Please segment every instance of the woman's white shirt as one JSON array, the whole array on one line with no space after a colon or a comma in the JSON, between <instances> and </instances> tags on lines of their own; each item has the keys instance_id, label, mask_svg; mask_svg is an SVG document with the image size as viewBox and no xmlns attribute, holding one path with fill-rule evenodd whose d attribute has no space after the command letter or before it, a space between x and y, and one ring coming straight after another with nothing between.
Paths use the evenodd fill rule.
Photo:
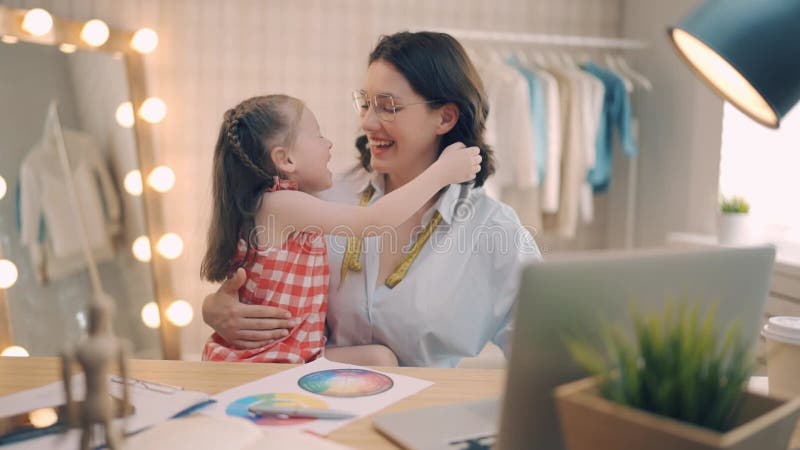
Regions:
<instances>
[{"instance_id":1,"label":"woman's white shirt","mask_svg":"<svg viewBox=\"0 0 800 450\"><path fill-rule=\"evenodd\" d=\"M464 357L476 356L490 340L509 354L512 325L512 311L518 287L520 270L525 263L541 259L541 254L529 230L523 227L512 208L487 196L483 190L459 185L450 185L436 203L422 218L420 230L429 222L435 211L439 211L443 219L412 265L404 279L391 290L378 280L381 236L365 238L361 254L362 272L349 272L340 284L341 264L347 240L345 236L327 236L331 278L327 322L330 346L381 344L393 349L402 365L453 367ZM383 195L383 175L359 176L360 182L349 176L335 183L336 187L322 194L325 200L356 204L361 192L369 183L375 188L372 203Z\"/></svg>"}]
</instances>

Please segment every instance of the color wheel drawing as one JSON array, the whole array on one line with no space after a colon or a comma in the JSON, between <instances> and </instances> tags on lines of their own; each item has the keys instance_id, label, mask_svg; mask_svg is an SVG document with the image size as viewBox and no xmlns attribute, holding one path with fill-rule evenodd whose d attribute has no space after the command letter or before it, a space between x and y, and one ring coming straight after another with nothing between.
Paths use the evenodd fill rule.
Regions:
<instances>
[{"instance_id":1,"label":"color wheel drawing","mask_svg":"<svg viewBox=\"0 0 800 450\"><path fill-rule=\"evenodd\" d=\"M302 389L315 394L333 397L359 397L380 394L392 388L394 383L390 377L373 371L361 369L331 369L310 373L299 379L298 384Z\"/></svg>"},{"instance_id":2,"label":"color wheel drawing","mask_svg":"<svg viewBox=\"0 0 800 450\"><path fill-rule=\"evenodd\" d=\"M326 409L328 406L324 401L307 395L294 393L267 393L244 397L230 403L226 409L226 414L230 416L244 418L249 420L258 425L265 426L281 426L302 424L316 420L312 418L282 418L270 416L256 416L248 412L248 407L257 403L261 403L266 406Z\"/></svg>"}]
</instances>

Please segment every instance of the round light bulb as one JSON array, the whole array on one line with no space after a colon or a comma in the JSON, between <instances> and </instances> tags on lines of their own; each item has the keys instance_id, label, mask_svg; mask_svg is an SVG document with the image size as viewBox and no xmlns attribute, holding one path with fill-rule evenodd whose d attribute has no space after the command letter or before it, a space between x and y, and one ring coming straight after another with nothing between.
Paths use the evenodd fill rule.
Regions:
<instances>
[{"instance_id":1,"label":"round light bulb","mask_svg":"<svg viewBox=\"0 0 800 450\"><path fill-rule=\"evenodd\" d=\"M70 54L74 53L77 49L77 45L67 43L63 43L59 45L59 50L64 53L66 54Z\"/></svg>"},{"instance_id":2,"label":"round light bulb","mask_svg":"<svg viewBox=\"0 0 800 450\"><path fill-rule=\"evenodd\" d=\"M139 170L132 170L125 175L123 183L125 189L129 194L134 196L138 196L142 195L143 191L143 183L141 173Z\"/></svg>"},{"instance_id":3,"label":"round light bulb","mask_svg":"<svg viewBox=\"0 0 800 450\"><path fill-rule=\"evenodd\" d=\"M19 40L20 39L16 36L10 35L3 35L0 39L3 43L10 44L16 44Z\"/></svg>"},{"instance_id":4,"label":"round light bulb","mask_svg":"<svg viewBox=\"0 0 800 450\"><path fill-rule=\"evenodd\" d=\"M141 318L143 322L147 327L154 329L160 327L160 321L159 310L158 305L154 302L150 302L145 304L141 311Z\"/></svg>"},{"instance_id":5,"label":"round light bulb","mask_svg":"<svg viewBox=\"0 0 800 450\"><path fill-rule=\"evenodd\" d=\"M158 35L154 30L147 28L142 28L134 33L131 43L132 48L141 53L146 54L153 52L158 45Z\"/></svg>"},{"instance_id":6,"label":"round light bulb","mask_svg":"<svg viewBox=\"0 0 800 450\"><path fill-rule=\"evenodd\" d=\"M134 114L133 107L131 102L123 102L117 107L115 115L116 120L119 125L125 128L129 128L133 127L135 120Z\"/></svg>"},{"instance_id":7,"label":"round light bulb","mask_svg":"<svg viewBox=\"0 0 800 450\"><path fill-rule=\"evenodd\" d=\"M7 357L26 357L30 356L28 352L25 348L19 346L10 346L6 348L1 352L0 351L0 356Z\"/></svg>"},{"instance_id":8,"label":"round light bulb","mask_svg":"<svg viewBox=\"0 0 800 450\"><path fill-rule=\"evenodd\" d=\"M106 43L110 35L110 31L107 25L102 20L96 19L92 19L85 23L80 34L82 40L87 44L93 47L99 47Z\"/></svg>"},{"instance_id":9,"label":"round light bulb","mask_svg":"<svg viewBox=\"0 0 800 450\"><path fill-rule=\"evenodd\" d=\"M141 236L134 240L132 247L132 252L135 258L140 261L145 263L150 262L152 257L150 243L148 236Z\"/></svg>"},{"instance_id":10,"label":"round light bulb","mask_svg":"<svg viewBox=\"0 0 800 450\"><path fill-rule=\"evenodd\" d=\"M0 199L4 198L7 192L7 184L5 180L1 175L0 178Z\"/></svg>"},{"instance_id":11,"label":"round light bulb","mask_svg":"<svg viewBox=\"0 0 800 450\"><path fill-rule=\"evenodd\" d=\"M4 259L0 261L0 289L7 289L14 285L17 280L18 276L18 272L17 268L14 263L8 260Z\"/></svg>"},{"instance_id":12,"label":"round light bulb","mask_svg":"<svg viewBox=\"0 0 800 450\"><path fill-rule=\"evenodd\" d=\"M139 110L139 116L149 123L154 124L158 123L164 120L167 112L167 108L165 102L159 98L155 97L150 97L143 102Z\"/></svg>"},{"instance_id":13,"label":"round light bulb","mask_svg":"<svg viewBox=\"0 0 800 450\"><path fill-rule=\"evenodd\" d=\"M40 8L35 8L26 12L21 25L22 29L35 36L43 36L50 32L53 26L53 19L49 12Z\"/></svg>"},{"instance_id":14,"label":"round light bulb","mask_svg":"<svg viewBox=\"0 0 800 450\"><path fill-rule=\"evenodd\" d=\"M155 190L161 193L167 192L173 188L176 178L172 169L167 166L157 166L150 174L147 181L149 186L150 186Z\"/></svg>"},{"instance_id":15,"label":"round light bulb","mask_svg":"<svg viewBox=\"0 0 800 450\"><path fill-rule=\"evenodd\" d=\"M181 255L183 248L183 243L181 237L174 233L167 233L160 238L157 244L157 252L167 259L176 259Z\"/></svg>"},{"instance_id":16,"label":"round light bulb","mask_svg":"<svg viewBox=\"0 0 800 450\"><path fill-rule=\"evenodd\" d=\"M184 300L174 300L167 309L166 314L170 322L179 327L187 326L193 319L193 310L190 304Z\"/></svg>"},{"instance_id":17,"label":"round light bulb","mask_svg":"<svg viewBox=\"0 0 800 450\"><path fill-rule=\"evenodd\" d=\"M45 428L54 425L58 420L58 415L54 408L40 408L42 409L37 409L29 413L29 421L34 428Z\"/></svg>"}]
</instances>

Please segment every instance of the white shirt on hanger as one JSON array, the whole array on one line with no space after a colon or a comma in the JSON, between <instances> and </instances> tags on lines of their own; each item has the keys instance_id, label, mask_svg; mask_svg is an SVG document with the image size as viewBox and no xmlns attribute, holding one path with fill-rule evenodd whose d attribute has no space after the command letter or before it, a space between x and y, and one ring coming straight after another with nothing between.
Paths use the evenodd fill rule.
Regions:
<instances>
[{"instance_id":1,"label":"white shirt on hanger","mask_svg":"<svg viewBox=\"0 0 800 450\"><path fill-rule=\"evenodd\" d=\"M575 237L579 221L590 222L593 218L593 200L591 188L587 179L588 170L595 161L596 136L604 92L602 83L577 68L567 67L549 67L545 69L556 78L559 84L560 104L562 111L562 154L560 195L558 209L555 218L555 230L559 236L570 239Z\"/></svg>"},{"instance_id":2,"label":"white shirt on hanger","mask_svg":"<svg viewBox=\"0 0 800 450\"><path fill-rule=\"evenodd\" d=\"M54 279L85 267L80 241L77 237L79 231L77 217L78 212L74 210L67 186L67 180L55 147L56 143L52 130L45 130L44 136L30 151L21 164L20 173L20 210L21 242L28 247L39 279ZM62 132L89 245L95 255L103 259L113 256L111 237L120 231L121 210L119 198L108 169L102 158L100 150L88 133L63 128ZM44 242L40 238L42 221L46 230ZM58 264L58 260L81 264Z\"/></svg>"},{"instance_id":3,"label":"white shirt on hanger","mask_svg":"<svg viewBox=\"0 0 800 450\"><path fill-rule=\"evenodd\" d=\"M499 199L503 189L509 187L523 189L539 186L539 182L536 167L534 142L530 116L531 112L530 98L527 78L500 60L487 62L478 61L476 65L483 81L489 103L489 113L486 126L486 142L494 148L497 165L495 175L487 181L486 192Z\"/></svg>"},{"instance_id":4,"label":"white shirt on hanger","mask_svg":"<svg viewBox=\"0 0 800 450\"><path fill-rule=\"evenodd\" d=\"M587 173L595 165L596 159L598 129L602 112L605 94L605 85L595 77L578 69L575 74L582 84L582 99L581 104L582 118L581 122L583 141L581 145L585 153L585 165ZM580 211L581 218L584 223L591 223L594 218L594 203L592 187L585 175L581 188Z\"/></svg>"},{"instance_id":5,"label":"white shirt on hanger","mask_svg":"<svg viewBox=\"0 0 800 450\"><path fill-rule=\"evenodd\" d=\"M559 205L561 174L562 142L562 120L561 105L558 82L549 72L533 65L529 64L526 67L538 76L543 83L547 115L546 119L547 127L547 167L544 180L540 180L541 211L545 213L553 213L557 212Z\"/></svg>"}]
</instances>

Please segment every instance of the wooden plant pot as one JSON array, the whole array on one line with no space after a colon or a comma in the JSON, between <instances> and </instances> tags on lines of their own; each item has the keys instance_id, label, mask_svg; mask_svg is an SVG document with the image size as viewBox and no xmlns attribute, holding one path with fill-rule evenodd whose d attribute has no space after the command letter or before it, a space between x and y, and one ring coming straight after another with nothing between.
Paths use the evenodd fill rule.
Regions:
<instances>
[{"instance_id":1,"label":"wooden plant pot","mask_svg":"<svg viewBox=\"0 0 800 450\"><path fill-rule=\"evenodd\" d=\"M722 433L614 403L599 396L595 378L587 378L557 387L555 393L565 447L569 450L699 450L722 449L749 450L786 450L800 415L800 397L789 400L767 397L751 393L746 393L733 428L729 432Z\"/></svg>"}]
</instances>

